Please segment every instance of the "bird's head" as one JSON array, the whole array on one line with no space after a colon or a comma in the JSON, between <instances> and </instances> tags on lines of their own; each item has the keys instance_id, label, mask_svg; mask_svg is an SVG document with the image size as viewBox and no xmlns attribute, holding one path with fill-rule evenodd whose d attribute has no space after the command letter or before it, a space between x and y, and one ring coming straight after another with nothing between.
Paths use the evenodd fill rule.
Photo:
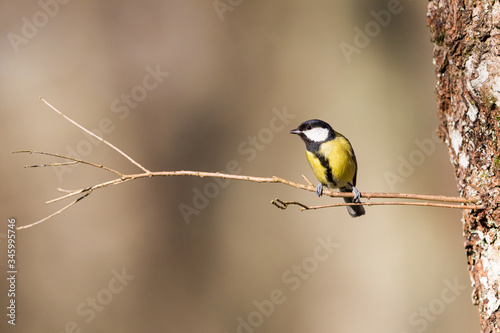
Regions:
<instances>
[{"instance_id":1,"label":"bird's head","mask_svg":"<svg viewBox=\"0 0 500 333\"><path fill-rule=\"evenodd\" d=\"M300 136L304 142L317 143L321 143L330 140L335 137L335 133L331 126L327 123L321 120L317 119L313 119L304 122L297 128L290 131L291 134L296 134Z\"/></svg>"}]
</instances>

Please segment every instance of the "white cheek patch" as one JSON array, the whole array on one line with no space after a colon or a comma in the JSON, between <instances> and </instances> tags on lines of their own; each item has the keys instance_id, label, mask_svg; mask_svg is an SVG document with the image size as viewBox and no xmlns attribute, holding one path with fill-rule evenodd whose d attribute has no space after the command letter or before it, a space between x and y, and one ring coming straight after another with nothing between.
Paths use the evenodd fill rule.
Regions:
<instances>
[{"instance_id":1,"label":"white cheek patch","mask_svg":"<svg viewBox=\"0 0 500 333\"><path fill-rule=\"evenodd\" d=\"M317 142L322 142L326 140L328 138L329 130L325 128L318 127L310 130L307 130L303 132L306 137L311 140Z\"/></svg>"}]
</instances>

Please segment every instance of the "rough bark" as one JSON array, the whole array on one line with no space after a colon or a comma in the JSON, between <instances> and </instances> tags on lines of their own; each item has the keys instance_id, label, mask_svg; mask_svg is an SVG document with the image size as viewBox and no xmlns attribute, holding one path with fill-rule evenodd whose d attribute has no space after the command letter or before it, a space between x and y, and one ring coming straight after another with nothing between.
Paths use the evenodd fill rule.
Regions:
<instances>
[{"instance_id":1,"label":"rough bark","mask_svg":"<svg viewBox=\"0 0 500 333\"><path fill-rule=\"evenodd\" d=\"M499 193L500 156L498 147L500 119L500 4L498 0L479 1L430 0L428 6L428 23L434 48L434 57L437 79L436 94L440 124L437 132L448 147L451 161L454 167L459 192L462 197L480 196L487 206L486 210L468 210L463 212L465 247L473 289L472 300L478 307L482 332L500 332L500 239L499 228L500 224Z\"/></svg>"}]
</instances>

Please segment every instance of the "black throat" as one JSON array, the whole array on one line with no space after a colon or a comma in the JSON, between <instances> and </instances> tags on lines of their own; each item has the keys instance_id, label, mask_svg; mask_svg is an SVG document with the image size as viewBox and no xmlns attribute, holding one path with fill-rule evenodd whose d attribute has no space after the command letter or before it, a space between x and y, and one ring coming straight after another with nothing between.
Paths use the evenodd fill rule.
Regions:
<instances>
[{"instance_id":1,"label":"black throat","mask_svg":"<svg viewBox=\"0 0 500 333\"><path fill-rule=\"evenodd\" d=\"M321 142L319 142L311 140L304 135L301 135L301 137L305 143L306 147L306 150L314 154L316 154L319 150L322 143L330 141L336 138L336 134L333 130L329 130L329 134L326 140Z\"/></svg>"}]
</instances>

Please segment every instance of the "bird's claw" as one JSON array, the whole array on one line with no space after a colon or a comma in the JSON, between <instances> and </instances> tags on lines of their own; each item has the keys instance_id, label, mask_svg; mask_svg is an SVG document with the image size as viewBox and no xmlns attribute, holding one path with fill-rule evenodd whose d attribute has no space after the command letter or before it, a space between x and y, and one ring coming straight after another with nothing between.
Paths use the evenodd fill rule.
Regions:
<instances>
[{"instance_id":1,"label":"bird's claw","mask_svg":"<svg viewBox=\"0 0 500 333\"><path fill-rule=\"evenodd\" d=\"M357 188L353 186L352 191L354 195L353 202L356 203L360 203L360 200L361 194Z\"/></svg>"},{"instance_id":2,"label":"bird's claw","mask_svg":"<svg viewBox=\"0 0 500 333\"><path fill-rule=\"evenodd\" d=\"M323 191L323 187L322 183L319 183L316 188L316 193L318 196L319 198L322 195Z\"/></svg>"}]
</instances>

